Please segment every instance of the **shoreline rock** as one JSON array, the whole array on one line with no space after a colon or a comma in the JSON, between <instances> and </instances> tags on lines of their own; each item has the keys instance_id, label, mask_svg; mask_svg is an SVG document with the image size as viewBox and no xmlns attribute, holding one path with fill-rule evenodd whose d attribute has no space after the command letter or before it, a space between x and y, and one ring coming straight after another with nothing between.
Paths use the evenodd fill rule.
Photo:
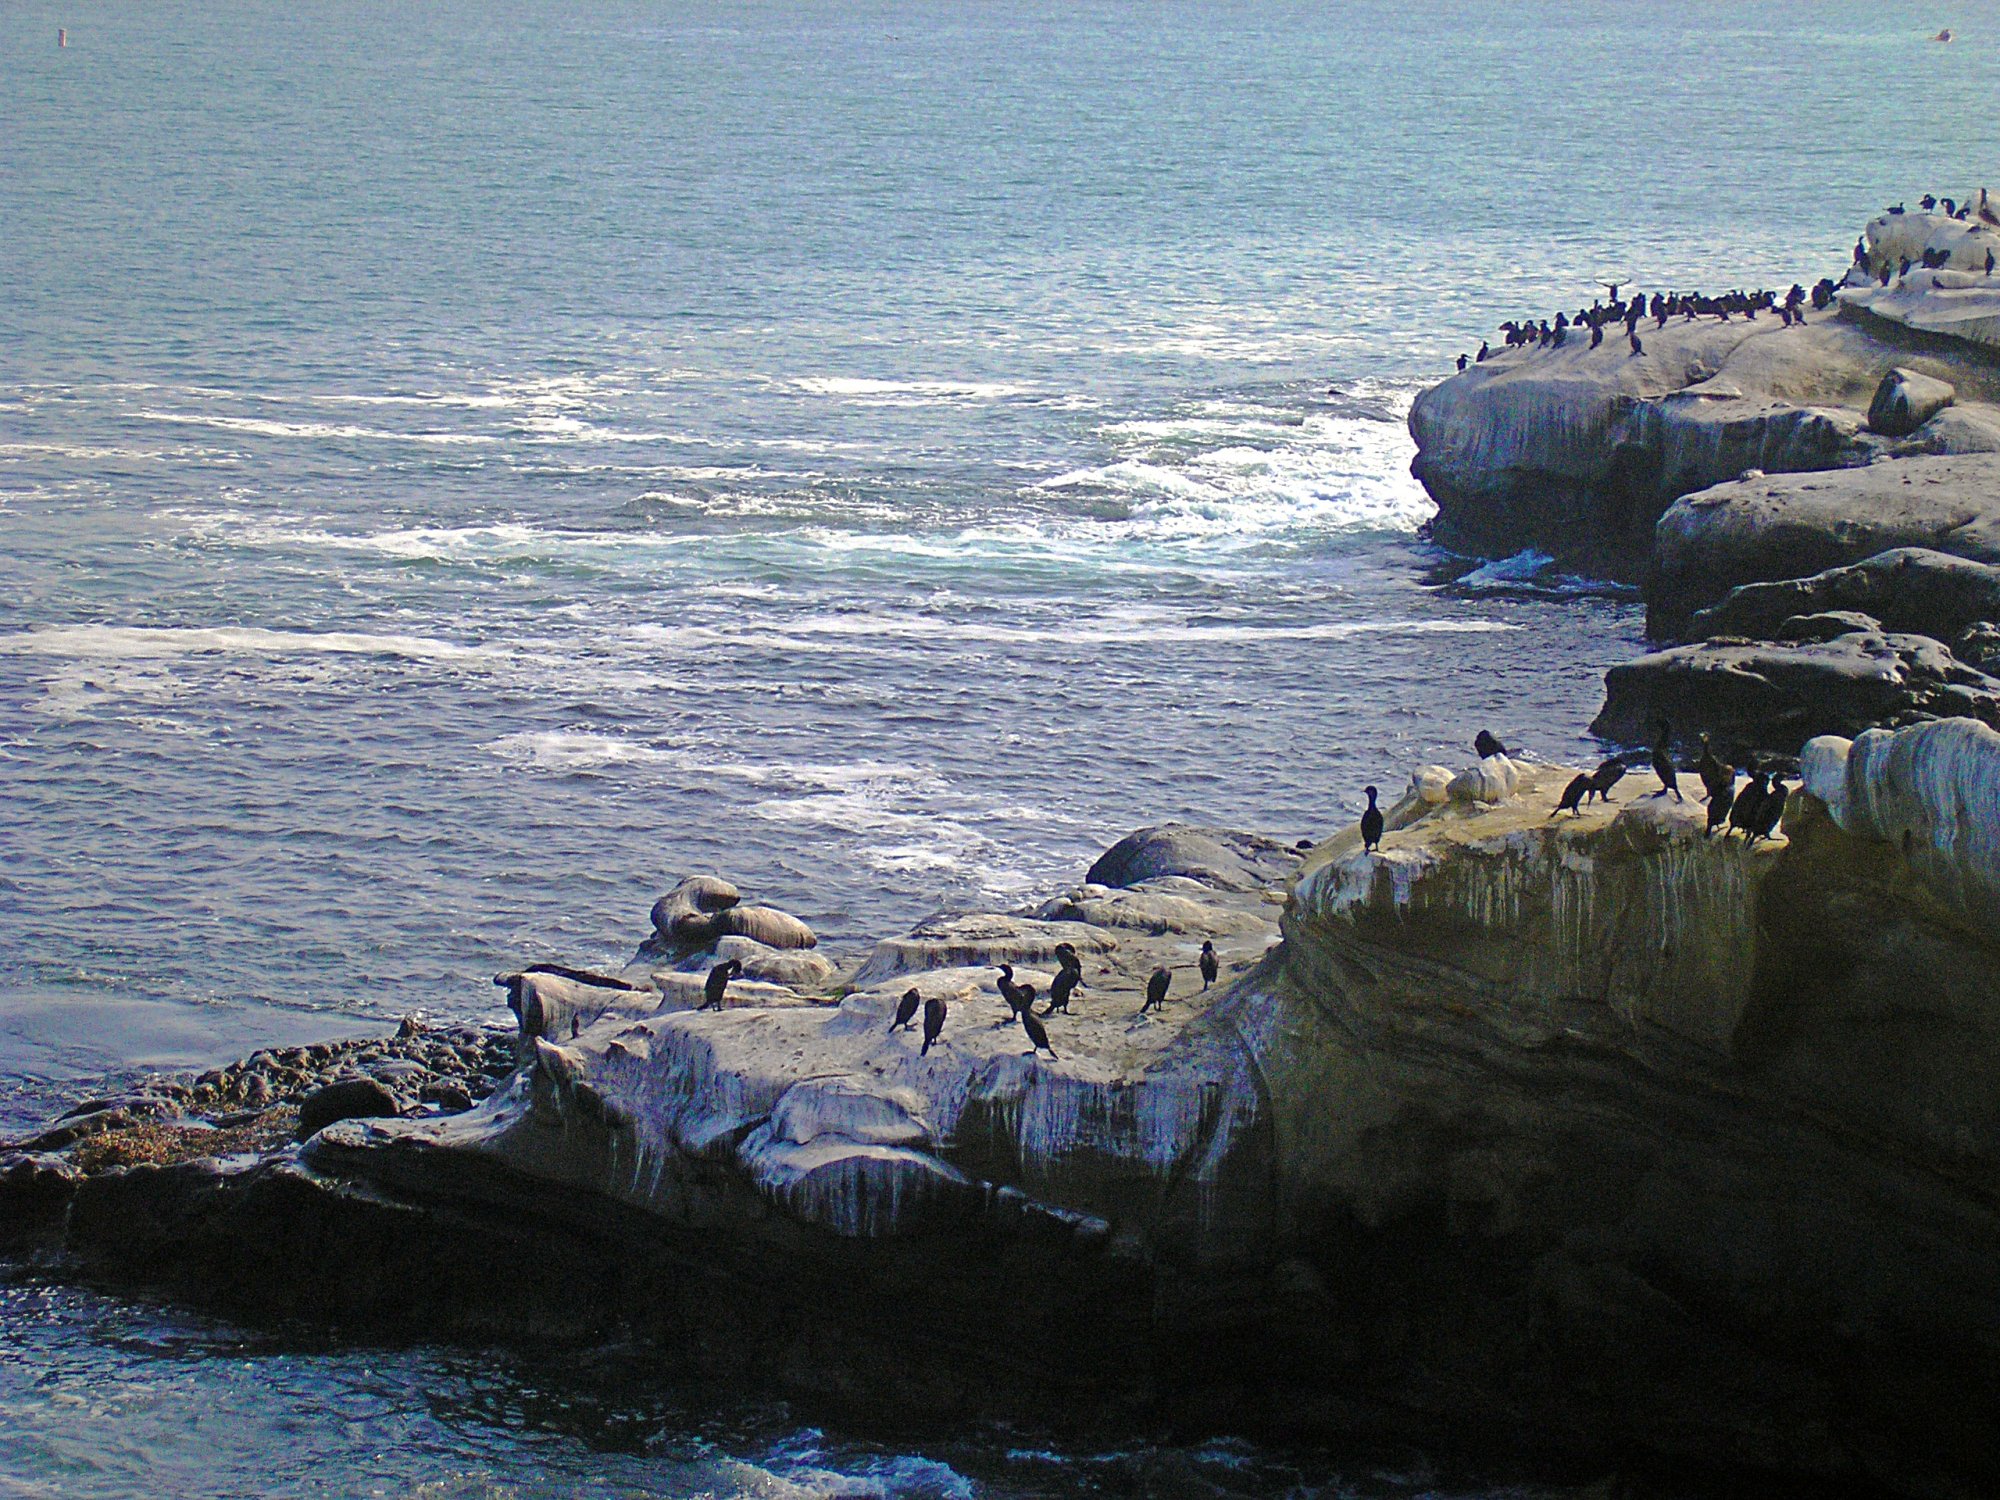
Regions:
<instances>
[{"instance_id":1,"label":"shoreline rock","mask_svg":"<svg viewBox=\"0 0 2000 1500\"><path fill-rule=\"evenodd\" d=\"M550 972L515 975L518 1067L474 1110L334 1122L300 1146L79 1172L47 1154L0 1167L8 1203L65 1201L63 1263L250 1312L444 1336L542 1340L640 1336L714 1376L877 1410L916 1399L934 1420L1075 1410L1134 1424L1194 1418L1243 1432L1428 1442L1548 1461L1660 1460L1877 1483L1907 1495L1966 1496L2000 1479L1986 1429L2000 1385L2000 1106L1981 1085L2000 1060L2000 951L1984 915L2000 885L1992 850L1951 836L1966 806L2000 803L2000 736L1974 725L1808 746L1808 777L1771 842L1706 837L1703 810L1628 776L1611 805L1555 815L1570 769L1509 761L1490 799L1444 767L1414 774L1374 855L1350 826L1304 856L1204 830L1138 837L1126 887L1087 881L1034 915L964 914L878 946L831 999L786 991L720 1011ZM1045 989L1030 954L1077 937L1085 984L1035 1055L994 988L994 961ZM895 1000L909 986L950 1005L941 1045L889 1029ZM1226 973L1205 993L1189 969L1201 932L1212 932ZM1138 1013L1145 976L1164 962L1176 976L1164 1015ZM1249 851L1264 883L1249 888L1203 844ZM1914 954L1937 983L1912 997L1904 968Z\"/></svg>"}]
</instances>

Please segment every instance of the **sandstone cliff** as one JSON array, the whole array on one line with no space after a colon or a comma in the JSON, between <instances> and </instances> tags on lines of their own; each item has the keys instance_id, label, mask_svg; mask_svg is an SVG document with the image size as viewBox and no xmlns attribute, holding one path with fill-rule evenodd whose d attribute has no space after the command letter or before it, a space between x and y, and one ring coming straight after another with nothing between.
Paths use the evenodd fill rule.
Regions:
<instances>
[{"instance_id":1,"label":"sandstone cliff","mask_svg":"<svg viewBox=\"0 0 2000 1500\"><path fill-rule=\"evenodd\" d=\"M1306 858L1279 912L1255 886L1280 866L1277 852L1204 836L1132 842L1146 857L1100 866L1133 884L1081 886L1033 914L934 923L863 958L871 982L829 1003L763 986L717 1012L556 974L521 1011L520 1069L479 1108L442 1117L333 1124L295 1155L101 1173L74 1186L66 1243L87 1264L274 1311L522 1337L638 1330L733 1378L871 1404L917 1397L935 1417L1082 1406L1246 1430L1378 1435L1542 1455L1647 1453L1876 1482L1910 1494L1971 1495L2000 1482L1990 1420L2000 1389L2000 1093L2000 954L1993 939L2000 738L1975 726L1930 726L1886 742L1817 746L1777 839L1706 838L1702 811L1629 776L1611 806L1551 816L1566 770L1509 764L1415 777L1373 855L1350 829ZM1087 969L1072 1015L1047 1019L1056 1056L1032 1055L981 961L1003 951L1041 989L1032 954L1073 938ZM1156 964L1186 965L1204 934L1225 954L1225 981L1206 993L1181 969L1164 1015L1139 1015L1139 985ZM939 1046L888 1029L895 998L910 986L951 1005Z\"/></svg>"}]
</instances>

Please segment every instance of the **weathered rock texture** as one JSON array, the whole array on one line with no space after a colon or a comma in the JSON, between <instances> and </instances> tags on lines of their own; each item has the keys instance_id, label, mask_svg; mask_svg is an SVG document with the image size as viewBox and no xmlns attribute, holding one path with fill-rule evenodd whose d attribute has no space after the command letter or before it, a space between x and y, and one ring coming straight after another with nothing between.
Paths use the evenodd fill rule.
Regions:
<instances>
[{"instance_id":1,"label":"weathered rock texture","mask_svg":"<svg viewBox=\"0 0 2000 1500\"><path fill-rule=\"evenodd\" d=\"M1976 623L2000 621L2000 567L1919 547L1882 550L1863 561L1798 578L1738 586L1712 607L1694 612L1688 630L1697 640L1726 636L1772 639L1791 618L1833 611L1864 612L1887 630L1925 635L1941 641L1954 641Z\"/></svg>"},{"instance_id":2,"label":"weathered rock texture","mask_svg":"<svg viewBox=\"0 0 2000 1500\"><path fill-rule=\"evenodd\" d=\"M1078 888L1063 919L985 918L936 925L836 1005L758 1004L710 1014L584 999L573 1037L522 1028L523 1067L484 1106L453 1118L345 1122L248 1169L201 1162L100 1174L74 1184L66 1242L86 1263L275 1312L521 1338L639 1330L725 1376L926 1412L1092 1413L1578 1455L1632 1450L1879 1484L1909 1494L1970 1497L2000 1483L1991 1419L2000 1397L2000 1093L2000 957L1991 920L1994 851L1952 829L1996 812L1998 737L1972 726L1809 754L1809 784L1771 844L1703 836L1703 809L1654 796L1636 772L1608 808L1551 818L1569 769L1510 765L1515 791L1497 803L1450 794L1451 773L1427 767L1396 802L1378 854L1347 829L1296 869L1275 950L1264 891L1226 889L1234 867L1155 854L1124 872L1164 921L1139 922L1107 881ZM1082 939L1086 984L1037 1057L991 987L995 960L1046 986L1024 950L1062 932ZM911 985L951 1007L939 1045L888 1028L896 997ZM1199 931L1217 933L1226 977L1205 994L1190 969ZM1164 961L1177 977L1164 1015L1137 1014L1143 976Z\"/></svg>"},{"instance_id":3,"label":"weathered rock texture","mask_svg":"<svg viewBox=\"0 0 2000 1500\"><path fill-rule=\"evenodd\" d=\"M1605 704L1591 727L1593 733L1624 742L1649 742L1661 717L1687 731L1698 726L1726 744L1771 752L1796 753L1810 737L1827 734L1854 735L1876 725L1909 723L1923 718L1965 716L2000 725L2000 681L1958 661L1946 647L1925 636L1879 633L1867 619L1824 615L1793 618L1781 632L1795 638L1779 642L1718 639L1658 651L1608 669Z\"/></svg>"},{"instance_id":4,"label":"weathered rock texture","mask_svg":"<svg viewBox=\"0 0 2000 1500\"><path fill-rule=\"evenodd\" d=\"M2000 369L1988 351L1946 339L1924 339L1881 323L1828 312L1803 327L1784 328L1771 316L1644 325L1645 354L1635 357L1615 338L1594 351L1580 337L1558 350L1511 349L1425 390L1413 406L1409 423L1419 450L1412 469L1440 508L1432 533L1447 546L1494 556L1532 546L1623 578L1643 575L1656 520L1673 500L1756 469L1774 474L1829 470L1861 464L1893 450L1893 440L1865 431L1867 412L1884 379L1895 367L1951 385L1976 430L1999 415ZM1920 446L1947 440L1932 433L1904 440Z\"/></svg>"},{"instance_id":5,"label":"weathered rock texture","mask_svg":"<svg viewBox=\"0 0 2000 1500\"><path fill-rule=\"evenodd\" d=\"M1991 564L2000 563L2000 455L1960 457L1915 457L1832 474L1760 477L1720 484L1677 501L1659 518L1647 590L1650 629L1657 635L1681 635L1695 611L1717 604L1732 588L1756 582L1800 578L1895 549L1918 547Z\"/></svg>"}]
</instances>

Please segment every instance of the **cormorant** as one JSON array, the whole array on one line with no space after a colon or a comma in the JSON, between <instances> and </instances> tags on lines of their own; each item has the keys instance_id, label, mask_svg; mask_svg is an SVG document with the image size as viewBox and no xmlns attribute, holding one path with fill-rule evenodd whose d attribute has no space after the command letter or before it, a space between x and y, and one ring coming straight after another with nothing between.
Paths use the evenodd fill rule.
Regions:
<instances>
[{"instance_id":1,"label":"cormorant","mask_svg":"<svg viewBox=\"0 0 2000 1500\"><path fill-rule=\"evenodd\" d=\"M1626 775L1626 768L1621 760L1612 758L1601 762L1592 775L1592 790L1602 802L1611 802L1610 791Z\"/></svg>"},{"instance_id":2,"label":"cormorant","mask_svg":"<svg viewBox=\"0 0 2000 1500\"><path fill-rule=\"evenodd\" d=\"M1927 194L1920 198L1920 207L1927 212L1933 209L1937 206L1937 200L1933 195Z\"/></svg>"},{"instance_id":3,"label":"cormorant","mask_svg":"<svg viewBox=\"0 0 2000 1500\"><path fill-rule=\"evenodd\" d=\"M1081 969L1064 965L1059 970L1052 982L1045 1014L1059 1012L1069 1014L1069 1002L1074 991L1081 982Z\"/></svg>"},{"instance_id":4,"label":"cormorant","mask_svg":"<svg viewBox=\"0 0 2000 1500\"><path fill-rule=\"evenodd\" d=\"M1032 993L1028 988L1014 982L1014 972L1011 964L1004 963L997 966L1000 977L997 986L1000 995L1009 1005L1013 1012L1018 1014L1028 1002L1024 997Z\"/></svg>"},{"instance_id":5,"label":"cormorant","mask_svg":"<svg viewBox=\"0 0 2000 1500\"><path fill-rule=\"evenodd\" d=\"M1171 970L1163 966L1156 969L1149 978L1146 989L1146 998L1141 1008L1141 1014L1162 1006L1171 984Z\"/></svg>"},{"instance_id":6,"label":"cormorant","mask_svg":"<svg viewBox=\"0 0 2000 1500\"><path fill-rule=\"evenodd\" d=\"M1668 722L1662 718L1659 722L1659 736L1653 748L1650 759L1652 769L1661 782L1660 790L1652 795L1659 796L1672 792L1678 802L1684 799L1678 787L1677 773L1670 752L1671 731Z\"/></svg>"},{"instance_id":7,"label":"cormorant","mask_svg":"<svg viewBox=\"0 0 2000 1500\"><path fill-rule=\"evenodd\" d=\"M1475 752L1482 760L1494 756L1504 756L1508 754L1506 748L1490 731L1482 729L1475 738L1474 745Z\"/></svg>"},{"instance_id":8,"label":"cormorant","mask_svg":"<svg viewBox=\"0 0 2000 1500\"><path fill-rule=\"evenodd\" d=\"M1030 1009L1023 1009L1019 1015L1020 1022L1031 1043L1031 1054L1046 1050L1053 1060L1057 1055L1049 1041L1048 1032L1040 1019Z\"/></svg>"},{"instance_id":9,"label":"cormorant","mask_svg":"<svg viewBox=\"0 0 2000 1500\"><path fill-rule=\"evenodd\" d=\"M1566 810L1580 816L1582 799L1595 787L1592 776L1586 772L1575 776L1566 787L1551 816Z\"/></svg>"},{"instance_id":10,"label":"cormorant","mask_svg":"<svg viewBox=\"0 0 2000 1500\"><path fill-rule=\"evenodd\" d=\"M1734 782L1733 769L1720 761L1713 753L1708 733L1700 735L1701 753L1697 769L1709 801L1720 795L1733 794Z\"/></svg>"},{"instance_id":11,"label":"cormorant","mask_svg":"<svg viewBox=\"0 0 2000 1500\"><path fill-rule=\"evenodd\" d=\"M1628 339L1631 356L1643 356L1644 352L1643 344L1636 331L1636 327L1628 329Z\"/></svg>"},{"instance_id":12,"label":"cormorant","mask_svg":"<svg viewBox=\"0 0 2000 1500\"><path fill-rule=\"evenodd\" d=\"M741 961L733 958L714 965L707 975L704 986L705 999L699 1010L722 1009L729 981L740 974L743 968Z\"/></svg>"},{"instance_id":13,"label":"cormorant","mask_svg":"<svg viewBox=\"0 0 2000 1500\"><path fill-rule=\"evenodd\" d=\"M1202 976L1204 989L1210 987L1217 977L1219 970L1219 960L1215 952L1213 942L1205 940L1202 945L1198 962L1200 972Z\"/></svg>"},{"instance_id":14,"label":"cormorant","mask_svg":"<svg viewBox=\"0 0 2000 1500\"><path fill-rule=\"evenodd\" d=\"M1733 773L1729 773L1729 779L1719 786L1711 787L1708 803L1706 833L1711 838L1726 824L1734 802Z\"/></svg>"},{"instance_id":15,"label":"cormorant","mask_svg":"<svg viewBox=\"0 0 2000 1500\"><path fill-rule=\"evenodd\" d=\"M1364 843L1364 853L1372 853L1380 844L1384 831L1385 819L1377 804L1378 789L1371 785L1364 788L1368 804L1360 818L1360 829Z\"/></svg>"},{"instance_id":16,"label":"cormorant","mask_svg":"<svg viewBox=\"0 0 2000 1500\"><path fill-rule=\"evenodd\" d=\"M892 1032L899 1028L907 1028L911 1025L921 1003L921 994L916 988L910 988L900 998L890 1030Z\"/></svg>"},{"instance_id":17,"label":"cormorant","mask_svg":"<svg viewBox=\"0 0 2000 1500\"><path fill-rule=\"evenodd\" d=\"M1475 356L1475 362L1485 362L1490 356L1490 347L1483 339L1478 351Z\"/></svg>"},{"instance_id":18,"label":"cormorant","mask_svg":"<svg viewBox=\"0 0 2000 1500\"><path fill-rule=\"evenodd\" d=\"M1780 822L1788 800L1789 793L1782 774L1773 775L1767 791L1758 809L1755 821L1748 830L1752 843L1757 838L1769 838L1773 836Z\"/></svg>"},{"instance_id":19,"label":"cormorant","mask_svg":"<svg viewBox=\"0 0 2000 1500\"><path fill-rule=\"evenodd\" d=\"M1985 259L1985 276L1992 277L1995 271L1996 261L1995 251L1988 249Z\"/></svg>"},{"instance_id":20,"label":"cormorant","mask_svg":"<svg viewBox=\"0 0 2000 1500\"><path fill-rule=\"evenodd\" d=\"M1060 967L1076 970L1081 975L1081 961L1077 949L1067 941L1056 944L1053 951L1059 962Z\"/></svg>"},{"instance_id":21,"label":"cormorant","mask_svg":"<svg viewBox=\"0 0 2000 1500\"><path fill-rule=\"evenodd\" d=\"M1753 769L1748 782L1736 796L1728 817L1729 828L1751 835L1768 794L1766 773Z\"/></svg>"},{"instance_id":22,"label":"cormorant","mask_svg":"<svg viewBox=\"0 0 2000 1500\"><path fill-rule=\"evenodd\" d=\"M947 1003L941 998L933 996L924 1003L923 1043L919 1055L926 1055L942 1033L948 1012Z\"/></svg>"},{"instance_id":23,"label":"cormorant","mask_svg":"<svg viewBox=\"0 0 2000 1500\"><path fill-rule=\"evenodd\" d=\"M579 1037L580 1033L580 1018L577 1014L572 1014L570 1026L570 1038L575 1039Z\"/></svg>"},{"instance_id":24,"label":"cormorant","mask_svg":"<svg viewBox=\"0 0 2000 1500\"><path fill-rule=\"evenodd\" d=\"M1471 362L1469 357L1465 353L1460 353L1457 357L1457 370L1463 373L1468 367Z\"/></svg>"}]
</instances>

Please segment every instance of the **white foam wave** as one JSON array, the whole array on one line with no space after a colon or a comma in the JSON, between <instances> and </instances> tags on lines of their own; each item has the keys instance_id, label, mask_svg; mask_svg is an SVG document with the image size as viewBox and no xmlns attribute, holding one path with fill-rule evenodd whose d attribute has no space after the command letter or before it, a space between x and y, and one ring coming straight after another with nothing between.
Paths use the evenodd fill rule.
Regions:
<instances>
[{"instance_id":1,"label":"white foam wave","mask_svg":"<svg viewBox=\"0 0 2000 1500\"><path fill-rule=\"evenodd\" d=\"M1511 631L1521 627L1507 622L1471 620L1400 620L1333 622L1287 625L1169 620L1150 622L1122 616L1077 621L1047 628L966 622L919 615L844 614L791 619L779 625L741 629L711 626L637 625L628 630L633 637L683 648L725 644L750 644L767 649L815 650L829 641L913 640L927 644L943 639L1016 645L1067 644L1097 646L1180 644L1186 646L1292 640L1339 640L1378 634L1477 634Z\"/></svg>"},{"instance_id":2,"label":"white foam wave","mask_svg":"<svg viewBox=\"0 0 2000 1500\"><path fill-rule=\"evenodd\" d=\"M317 422L290 422L217 414L175 412L147 409L134 414L140 419L173 424L207 427L216 430L270 437L326 439L352 439L429 444L442 446L492 444L501 440L492 434L429 432L402 432L344 424Z\"/></svg>"},{"instance_id":3,"label":"white foam wave","mask_svg":"<svg viewBox=\"0 0 2000 1500\"><path fill-rule=\"evenodd\" d=\"M137 627L102 625L44 626L0 636L0 653L74 658L151 659L202 654L236 654L262 656L313 654L390 656L416 660L446 660L496 656L494 649L417 636L355 632L282 631L247 627Z\"/></svg>"},{"instance_id":4,"label":"white foam wave","mask_svg":"<svg viewBox=\"0 0 2000 1500\"><path fill-rule=\"evenodd\" d=\"M798 377L789 382L805 394L897 404L966 401L993 401L1032 395L1030 388L1002 382L967 382L836 377Z\"/></svg>"}]
</instances>

